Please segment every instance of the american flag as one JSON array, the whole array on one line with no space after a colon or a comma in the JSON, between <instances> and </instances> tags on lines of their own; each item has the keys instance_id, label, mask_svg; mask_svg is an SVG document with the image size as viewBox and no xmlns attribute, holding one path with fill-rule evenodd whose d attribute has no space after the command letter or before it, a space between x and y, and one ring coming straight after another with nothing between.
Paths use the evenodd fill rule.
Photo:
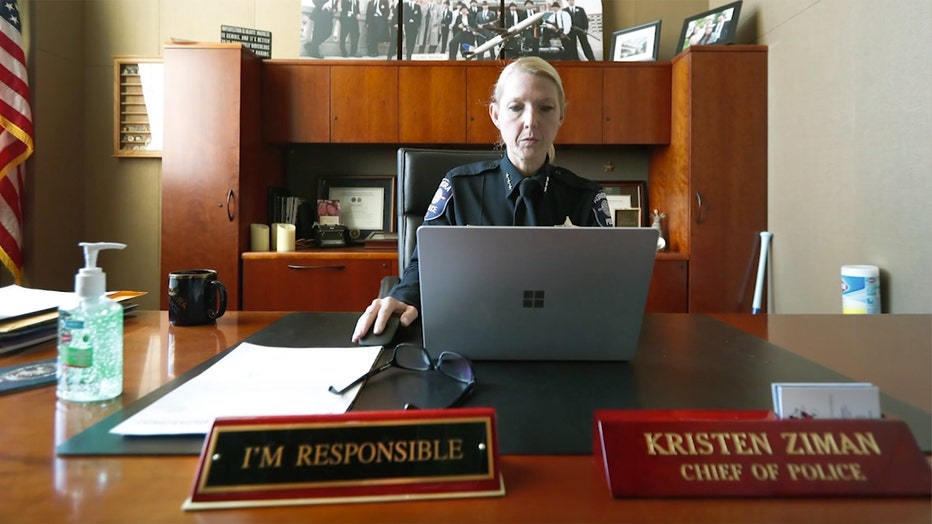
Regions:
<instances>
[{"instance_id":1,"label":"american flag","mask_svg":"<svg viewBox=\"0 0 932 524\"><path fill-rule=\"evenodd\" d=\"M25 161L34 152L33 131L26 64L22 41L20 14L17 5L17 0L0 0L0 261L12 273L17 284L21 284L23 269L23 196L25 177Z\"/></svg>"}]
</instances>

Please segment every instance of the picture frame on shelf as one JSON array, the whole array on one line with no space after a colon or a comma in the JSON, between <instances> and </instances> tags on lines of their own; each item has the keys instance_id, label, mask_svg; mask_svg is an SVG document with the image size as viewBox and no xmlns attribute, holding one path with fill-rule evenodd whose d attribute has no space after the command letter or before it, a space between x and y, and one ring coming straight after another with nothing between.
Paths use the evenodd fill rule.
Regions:
<instances>
[{"instance_id":1,"label":"picture frame on shelf","mask_svg":"<svg viewBox=\"0 0 932 524\"><path fill-rule=\"evenodd\" d=\"M644 24L616 31L612 34L611 56L613 61L656 61L658 56L662 20L658 19Z\"/></svg>"},{"instance_id":2,"label":"picture frame on shelf","mask_svg":"<svg viewBox=\"0 0 932 524\"><path fill-rule=\"evenodd\" d=\"M610 215L613 219L613 226L618 227L642 227L647 226L647 214L643 211L648 208L646 186L646 181L600 181L606 195L610 209Z\"/></svg>"},{"instance_id":3,"label":"picture frame on shelf","mask_svg":"<svg viewBox=\"0 0 932 524\"><path fill-rule=\"evenodd\" d=\"M372 232L394 232L395 175L368 175L362 176L344 175L342 176L323 176L319 178L318 200L339 201L340 215L340 224L347 228L351 241L364 241Z\"/></svg>"},{"instance_id":4,"label":"picture frame on shelf","mask_svg":"<svg viewBox=\"0 0 932 524\"><path fill-rule=\"evenodd\" d=\"M692 16L684 20L676 51L677 54L694 45L717 45L733 43L742 4L740 0Z\"/></svg>"},{"instance_id":5,"label":"picture frame on shelf","mask_svg":"<svg viewBox=\"0 0 932 524\"><path fill-rule=\"evenodd\" d=\"M615 209L614 212L613 223L614 227L642 227L642 209L638 208L639 209Z\"/></svg>"}]
</instances>

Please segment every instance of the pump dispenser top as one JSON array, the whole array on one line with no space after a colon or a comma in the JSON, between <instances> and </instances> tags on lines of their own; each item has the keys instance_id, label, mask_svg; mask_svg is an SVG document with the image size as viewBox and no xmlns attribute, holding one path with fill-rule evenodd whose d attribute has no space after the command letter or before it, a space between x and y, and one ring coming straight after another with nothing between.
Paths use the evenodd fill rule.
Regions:
<instances>
[{"instance_id":1,"label":"pump dispenser top","mask_svg":"<svg viewBox=\"0 0 932 524\"><path fill-rule=\"evenodd\" d=\"M94 297L100 297L106 293L106 275L97 265L98 252L105 249L124 249L127 245L119 243L101 242L94 243L84 242L80 242L79 246L83 247L85 262L85 266L79 270L75 277L75 294L82 299Z\"/></svg>"}]
</instances>

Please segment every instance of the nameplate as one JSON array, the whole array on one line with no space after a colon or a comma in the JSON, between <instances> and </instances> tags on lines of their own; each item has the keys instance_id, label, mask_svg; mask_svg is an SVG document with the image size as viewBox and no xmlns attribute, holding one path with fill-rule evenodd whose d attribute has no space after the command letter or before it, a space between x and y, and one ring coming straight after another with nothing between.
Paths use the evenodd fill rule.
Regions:
<instances>
[{"instance_id":1,"label":"nameplate","mask_svg":"<svg viewBox=\"0 0 932 524\"><path fill-rule=\"evenodd\" d=\"M778 419L770 411L702 411L604 410L594 413L594 452L603 465L610 492L615 497L792 496L928 496L932 491L932 470L904 421L889 419Z\"/></svg>"},{"instance_id":2,"label":"nameplate","mask_svg":"<svg viewBox=\"0 0 932 524\"><path fill-rule=\"evenodd\" d=\"M222 418L215 421L202 449L192 494L181 508L188 510L259 506L360 502L421 499L502 496L505 490L498 465L495 411L489 408L358 412L335 415L289 416L251 418Z\"/></svg>"}]
</instances>

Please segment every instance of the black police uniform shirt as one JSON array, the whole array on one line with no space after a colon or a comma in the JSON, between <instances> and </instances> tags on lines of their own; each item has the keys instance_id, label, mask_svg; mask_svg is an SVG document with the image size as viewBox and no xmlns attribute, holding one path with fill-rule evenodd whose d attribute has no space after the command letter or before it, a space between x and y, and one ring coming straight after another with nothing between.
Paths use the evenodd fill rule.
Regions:
<instances>
[{"instance_id":1,"label":"black police uniform shirt","mask_svg":"<svg viewBox=\"0 0 932 524\"><path fill-rule=\"evenodd\" d=\"M515 222L516 201L519 197L519 183L524 179L505 155L502 159L482 161L454 168L442 179L425 216L424 225L474 225L497 226L528 225ZM582 227L611 227L610 209L604 192L599 184L583 178L564 168L552 165L548 161L531 177L533 182L540 185L537 200L534 206L534 217L538 226L557 226L569 223ZM418 253L416 245L410 263L404 270L400 281L387 295L420 309L420 295Z\"/></svg>"}]
</instances>

